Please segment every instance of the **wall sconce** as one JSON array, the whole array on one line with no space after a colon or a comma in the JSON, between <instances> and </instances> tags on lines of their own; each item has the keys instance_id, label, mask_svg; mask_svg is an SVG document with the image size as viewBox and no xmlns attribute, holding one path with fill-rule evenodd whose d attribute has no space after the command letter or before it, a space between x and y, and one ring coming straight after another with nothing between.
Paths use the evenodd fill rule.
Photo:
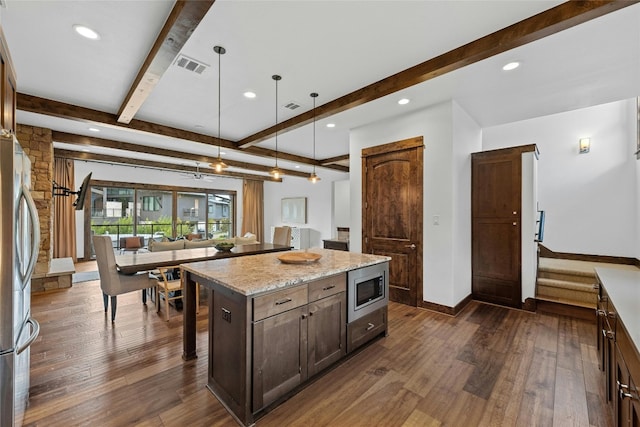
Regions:
<instances>
[{"instance_id":1,"label":"wall sconce","mask_svg":"<svg viewBox=\"0 0 640 427\"><path fill-rule=\"evenodd\" d=\"M579 141L579 152L580 154L587 153L590 151L590 138L581 138Z\"/></svg>"}]
</instances>

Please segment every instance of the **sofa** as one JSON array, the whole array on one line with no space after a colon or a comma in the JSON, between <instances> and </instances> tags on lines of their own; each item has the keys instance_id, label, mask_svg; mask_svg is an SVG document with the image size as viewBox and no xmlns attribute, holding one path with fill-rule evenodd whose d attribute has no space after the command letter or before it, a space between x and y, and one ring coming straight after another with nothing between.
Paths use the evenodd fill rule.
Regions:
<instances>
[{"instance_id":1,"label":"sofa","mask_svg":"<svg viewBox=\"0 0 640 427\"><path fill-rule=\"evenodd\" d=\"M236 246L239 246L249 244L255 244L260 243L255 235L251 233L247 233L243 236L238 236L225 239L205 239L201 240L195 239L192 240L182 239L174 241L164 241L160 242L152 240L149 241L148 249L150 252L154 252L174 250L199 248L208 247L212 247L219 243L226 242L232 243Z\"/></svg>"}]
</instances>

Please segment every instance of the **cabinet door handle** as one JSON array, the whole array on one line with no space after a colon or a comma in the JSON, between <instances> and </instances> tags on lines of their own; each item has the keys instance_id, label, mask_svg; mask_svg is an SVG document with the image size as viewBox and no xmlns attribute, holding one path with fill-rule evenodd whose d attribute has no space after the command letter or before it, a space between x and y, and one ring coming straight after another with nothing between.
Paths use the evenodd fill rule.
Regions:
<instances>
[{"instance_id":1,"label":"cabinet door handle","mask_svg":"<svg viewBox=\"0 0 640 427\"><path fill-rule=\"evenodd\" d=\"M325 291L335 288L335 285L329 285L331 286L324 287L323 290L324 291Z\"/></svg>"},{"instance_id":2,"label":"cabinet door handle","mask_svg":"<svg viewBox=\"0 0 640 427\"><path fill-rule=\"evenodd\" d=\"M302 316L302 319L306 319L307 317L307 315L306 314L302 314L301 318Z\"/></svg>"},{"instance_id":3,"label":"cabinet door handle","mask_svg":"<svg viewBox=\"0 0 640 427\"><path fill-rule=\"evenodd\" d=\"M609 330L604 330L603 328L602 332L604 337L609 339L613 339L615 338L615 334L613 331Z\"/></svg>"},{"instance_id":4,"label":"cabinet door handle","mask_svg":"<svg viewBox=\"0 0 640 427\"><path fill-rule=\"evenodd\" d=\"M372 330L375 326L374 324L370 323L368 323L368 328L367 326L366 331L368 331Z\"/></svg>"},{"instance_id":5,"label":"cabinet door handle","mask_svg":"<svg viewBox=\"0 0 640 427\"><path fill-rule=\"evenodd\" d=\"M596 311L596 315L599 316L605 316L606 314L605 310L599 309L594 310Z\"/></svg>"},{"instance_id":6,"label":"cabinet door handle","mask_svg":"<svg viewBox=\"0 0 640 427\"><path fill-rule=\"evenodd\" d=\"M286 298L279 300L275 302L275 305L281 305L292 301L292 299L290 298Z\"/></svg>"},{"instance_id":7,"label":"cabinet door handle","mask_svg":"<svg viewBox=\"0 0 640 427\"><path fill-rule=\"evenodd\" d=\"M616 381L619 393L619 396L621 400L625 398L628 398L633 399L635 396L631 393L625 392L625 390L629 390L629 386L625 384L620 383L620 381Z\"/></svg>"}]
</instances>

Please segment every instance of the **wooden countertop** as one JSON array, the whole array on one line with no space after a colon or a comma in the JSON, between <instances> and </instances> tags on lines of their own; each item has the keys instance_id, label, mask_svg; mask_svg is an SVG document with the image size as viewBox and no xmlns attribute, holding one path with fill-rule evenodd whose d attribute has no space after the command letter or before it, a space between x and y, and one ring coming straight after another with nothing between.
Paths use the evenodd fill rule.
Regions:
<instances>
[{"instance_id":1,"label":"wooden countertop","mask_svg":"<svg viewBox=\"0 0 640 427\"><path fill-rule=\"evenodd\" d=\"M279 253L273 253L184 264L182 266L185 270L244 295L251 296L275 290L371 265L387 262L392 258L384 256L315 248L306 251L322 255L321 259L316 262L305 264L284 264L278 260Z\"/></svg>"},{"instance_id":2,"label":"wooden countertop","mask_svg":"<svg viewBox=\"0 0 640 427\"><path fill-rule=\"evenodd\" d=\"M600 281L604 287L616 309L618 318L623 322L636 348L640 351L640 270L636 271L632 270L596 267L595 270Z\"/></svg>"}]
</instances>

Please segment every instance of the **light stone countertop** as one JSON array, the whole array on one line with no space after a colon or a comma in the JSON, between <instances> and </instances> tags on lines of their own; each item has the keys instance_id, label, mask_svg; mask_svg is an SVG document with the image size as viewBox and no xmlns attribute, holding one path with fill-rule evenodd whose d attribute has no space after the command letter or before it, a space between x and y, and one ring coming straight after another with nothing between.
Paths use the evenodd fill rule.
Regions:
<instances>
[{"instance_id":1,"label":"light stone countertop","mask_svg":"<svg viewBox=\"0 0 640 427\"><path fill-rule=\"evenodd\" d=\"M609 296L610 300L614 305L617 311L617 316L624 324L637 350L640 350L640 270L627 270L612 268L603 268L597 267L595 270L597 275Z\"/></svg>"},{"instance_id":2,"label":"light stone countertop","mask_svg":"<svg viewBox=\"0 0 640 427\"><path fill-rule=\"evenodd\" d=\"M367 266L390 261L391 257L342 251L314 248L305 251L321 254L322 258L316 262L304 264L285 264L278 260L278 256L292 252L280 252L183 264L181 266L185 270L206 278L215 283L247 296L251 296L295 285Z\"/></svg>"}]
</instances>

